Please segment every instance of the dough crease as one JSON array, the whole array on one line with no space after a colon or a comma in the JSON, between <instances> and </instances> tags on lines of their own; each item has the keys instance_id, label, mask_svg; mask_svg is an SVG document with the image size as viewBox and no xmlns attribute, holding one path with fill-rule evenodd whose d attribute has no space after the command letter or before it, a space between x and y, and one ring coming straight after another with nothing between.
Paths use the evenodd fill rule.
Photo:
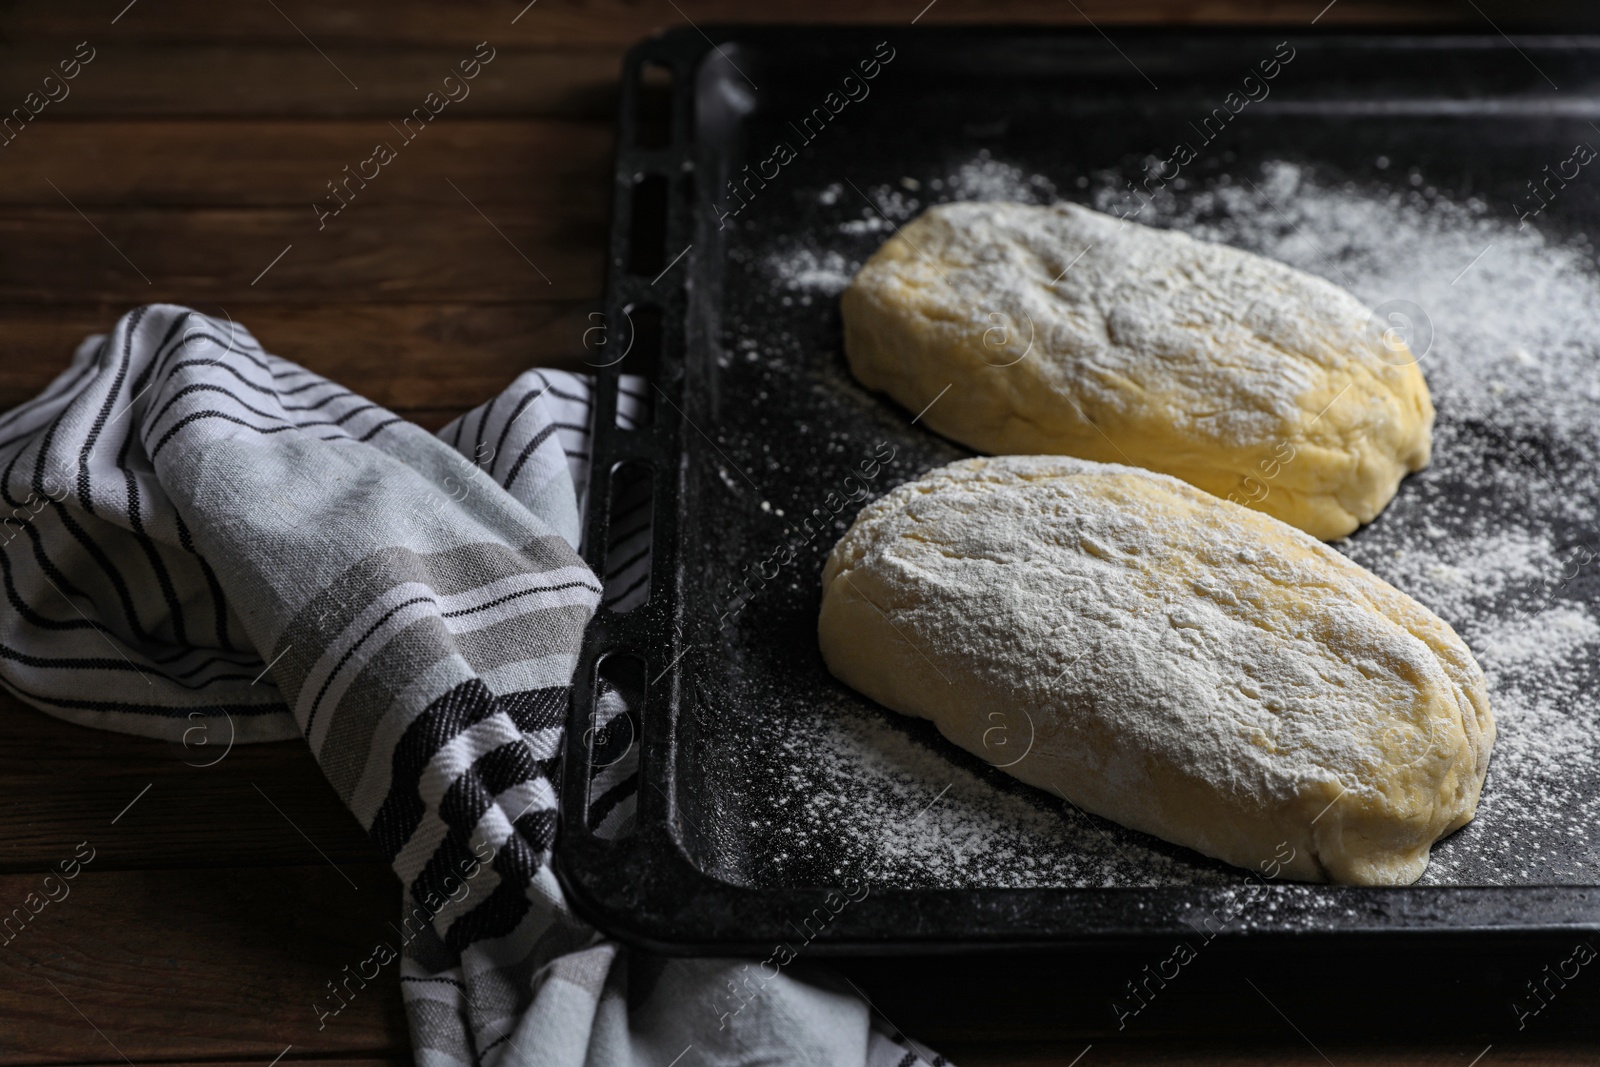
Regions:
<instances>
[{"instance_id":1,"label":"dough crease","mask_svg":"<svg viewBox=\"0 0 1600 1067\"><path fill-rule=\"evenodd\" d=\"M1375 517L1393 497L1402 477L1429 464L1434 409L1423 377L1405 344L1351 294L1321 279L1251 253L1122 220L1068 203L1048 207L986 202L935 206L887 241L863 266L841 298L846 356L858 381L897 400L932 429L987 454L1055 454L1148 467L1278 518L1323 539L1341 538Z\"/></svg>"},{"instance_id":2,"label":"dough crease","mask_svg":"<svg viewBox=\"0 0 1600 1067\"><path fill-rule=\"evenodd\" d=\"M959 461L906 484L867 506L832 551L824 570L818 641L829 669L842 681L892 710L932 720L949 740L1000 767L1027 745L1027 755L1004 768L1020 780L1065 796L1082 809L1251 870L1293 848L1286 877L1363 884L1409 884L1422 874L1434 841L1471 821L1495 736L1483 672L1453 629L1421 605L1302 531L1149 470L1059 456L1007 456Z\"/></svg>"}]
</instances>

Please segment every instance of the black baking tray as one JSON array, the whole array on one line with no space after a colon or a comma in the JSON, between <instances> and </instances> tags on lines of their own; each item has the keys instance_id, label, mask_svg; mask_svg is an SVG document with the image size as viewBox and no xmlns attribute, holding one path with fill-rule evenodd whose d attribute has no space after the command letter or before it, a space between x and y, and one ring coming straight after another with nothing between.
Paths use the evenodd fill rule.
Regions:
<instances>
[{"instance_id":1,"label":"black baking tray","mask_svg":"<svg viewBox=\"0 0 1600 1067\"><path fill-rule=\"evenodd\" d=\"M940 884L938 872L899 882L840 877L827 825L802 838L783 813L803 794L811 752L792 743L810 716L842 716L896 732L992 788L1072 820L1081 817L941 741L928 724L903 719L846 690L826 672L814 641L821 563L860 505L821 512L822 528L782 567L766 562L813 510L885 442L894 452L870 486L871 497L967 452L913 424L913 414L858 388L842 358L837 299L799 299L762 270L772 253L863 220L859 235L828 237L853 265L884 239L870 215L895 188L920 189L976 154L1049 174L1060 197L1081 199L1081 177L1116 170L1133 179L1187 117L1202 114L1287 39L1297 55L1270 100L1218 139L1193 176L1285 153L1335 174L1361 175L1378 153L1422 160L1459 186L1511 197L1600 113L1600 38L1337 34L1292 31L1066 32L1031 28L712 28L675 30L637 45L625 59L604 315L618 361L600 360L586 559L603 573L615 472L649 470L654 496L651 596L628 613L601 609L589 627L573 688L554 866L576 910L608 934L661 952L761 952L802 935L810 952L977 950L1133 940L1189 933L1209 915L1225 935L1532 933L1600 928L1599 833L1527 834L1561 872L1547 884L1506 884L1492 867L1468 868L1458 884L1383 889L1250 883L1250 876L1095 819L1094 832L1204 876L1107 885L986 885L969 873L959 888ZM638 741L637 821L622 835L596 833L589 797L598 766L593 718L601 660L624 655L642 659L646 693L627 734ZM798 126L849 73L892 50L865 98L803 131ZM638 430L615 427L616 389L621 374L648 374L654 418ZM732 214L727 184L756 168L772 175L772 146L782 140L800 148ZM1576 189L1563 206L1569 227L1600 221L1600 197ZM920 802L891 811L841 812L840 821L920 819ZM1451 432L1505 434L1460 415ZM1600 603L1590 575L1565 593ZM759 571L746 598L730 585ZM946 802L931 780L926 802Z\"/></svg>"}]
</instances>

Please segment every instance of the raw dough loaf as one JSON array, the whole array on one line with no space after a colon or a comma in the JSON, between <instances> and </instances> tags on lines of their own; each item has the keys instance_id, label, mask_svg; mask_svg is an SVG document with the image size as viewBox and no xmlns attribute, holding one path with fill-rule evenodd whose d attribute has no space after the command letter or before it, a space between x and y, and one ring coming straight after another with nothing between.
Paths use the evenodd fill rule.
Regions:
<instances>
[{"instance_id":1,"label":"raw dough loaf","mask_svg":"<svg viewBox=\"0 0 1600 1067\"><path fill-rule=\"evenodd\" d=\"M1270 514L1325 540L1346 535L1381 512L1405 474L1428 465L1434 412L1426 385L1402 339L1373 325L1370 311L1346 291L1264 257L1064 204L1047 208L1007 203L957 203L932 208L890 240L864 265L842 297L845 349L856 378L915 412L932 429L986 453L1063 454L1152 468Z\"/></svg>"},{"instance_id":2,"label":"raw dough loaf","mask_svg":"<svg viewBox=\"0 0 1600 1067\"><path fill-rule=\"evenodd\" d=\"M1407 884L1426 869L1431 844L1473 818L1494 737L1483 672L1452 629L1424 607L1328 547L1283 523L1146 470L1054 456L1011 456L954 463L898 488L864 509L826 561L819 629L821 652L836 677L893 710L933 720L947 738L1030 784L1059 792L1080 808L1254 871L1275 860L1286 877L1364 884Z\"/></svg>"}]
</instances>

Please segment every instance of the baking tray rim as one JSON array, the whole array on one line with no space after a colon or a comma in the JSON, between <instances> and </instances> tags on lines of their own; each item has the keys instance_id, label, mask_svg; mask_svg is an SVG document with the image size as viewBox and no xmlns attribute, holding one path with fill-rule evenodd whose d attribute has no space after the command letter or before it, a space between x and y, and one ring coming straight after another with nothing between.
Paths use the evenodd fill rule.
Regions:
<instances>
[{"instance_id":1,"label":"baking tray rim","mask_svg":"<svg viewBox=\"0 0 1600 1067\"><path fill-rule=\"evenodd\" d=\"M576 914L619 941L668 956L763 951L787 937L788 916L805 916L822 903L828 887L767 887L731 882L697 866L675 828L672 796L664 792L662 818L618 842L599 840L587 825L590 752L581 738L590 718L598 659L681 618L682 567L677 564L678 512L662 520L664 498L676 510L680 494L658 468L688 460L682 420L665 412L653 430L612 449L617 367L596 372L594 483L586 544L592 566L604 541L603 468L641 457L658 461L655 558L669 564L664 612L655 602L627 617L600 611L589 626L572 691L562 764L561 809L551 865ZM629 220L623 194L640 174L689 170L698 152L691 120L702 62L726 44L789 42L799 35L826 43L888 33L922 38L1027 35L1029 39L1096 40L1093 29L1019 24L926 27L868 24L835 26L721 23L671 29L640 40L623 57L605 305L613 316L637 294L624 274ZM1315 893L1356 910L1356 916L1307 925L1241 924L1216 931L1215 939L1258 942L1342 937L1451 938L1524 938L1600 932L1600 885L1438 886L1370 887L1285 883L1265 887L1278 895ZM1030 928L1024 933L943 930L929 935L851 936L851 922L825 927L803 950L817 955L984 953L1149 942L1193 929L1179 924L1176 910L1148 908L1148 919L1056 933ZM1428 42L1439 46L1600 48L1600 34L1516 27L1516 38L1434 25L1342 25L1306 34L1304 28L1268 24L1194 27L1117 26L1119 37L1252 40L1297 30L1310 42L1370 46ZM870 891L867 900L935 903L979 897L992 906L1045 896L1074 905L1180 895L1194 901L1239 892L1244 881L1227 886L888 888ZM646 61L666 64L674 71L672 140L664 149L632 146L636 74ZM684 893L607 894L595 875L622 860L636 878L635 888L671 879ZM687 350L674 365L663 351L661 393L677 407L693 374ZM666 671L668 695L646 702L676 732L684 696L677 671ZM704 204L696 198L692 213L675 204L669 234L696 231ZM680 287L672 298L677 340L687 349L688 302ZM1560 906L1524 919L1522 906ZM1458 923L1447 918L1462 911L1484 917ZM673 787L676 768L663 767L667 787ZM710 900L722 914L701 918ZM641 759L641 783L653 770ZM675 760L675 735L664 745Z\"/></svg>"}]
</instances>

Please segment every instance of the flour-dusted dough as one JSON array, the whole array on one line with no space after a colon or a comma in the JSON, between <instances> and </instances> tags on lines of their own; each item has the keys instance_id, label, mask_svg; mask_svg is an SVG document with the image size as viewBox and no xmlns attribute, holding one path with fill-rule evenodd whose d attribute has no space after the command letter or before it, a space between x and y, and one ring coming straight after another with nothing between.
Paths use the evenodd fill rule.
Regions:
<instances>
[{"instance_id":1,"label":"flour-dusted dough","mask_svg":"<svg viewBox=\"0 0 1600 1067\"><path fill-rule=\"evenodd\" d=\"M1434 412L1424 379L1400 337L1373 324L1371 311L1339 287L1266 258L1063 203L1047 208L1007 203L956 203L933 208L892 237L862 268L842 297L845 349L856 378L902 403L932 429L987 453L1062 454L1152 468L1260 510L1325 539L1341 537L1374 518L1394 495L1401 477L1428 464Z\"/></svg>"},{"instance_id":2,"label":"flour-dusted dough","mask_svg":"<svg viewBox=\"0 0 1600 1067\"><path fill-rule=\"evenodd\" d=\"M1425 870L1432 842L1471 821L1495 734L1482 671L1453 629L1425 608L1320 542L1278 521L1146 470L1055 456L1010 456L954 463L898 488L865 508L833 550L824 570L819 635L824 658L835 676L891 709L933 720L947 738L1030 784L1057 791L1085 810L1253 870L1277 860L1285 877L1367 884L1410 884Z\"/></svg>"}]
</instances>

